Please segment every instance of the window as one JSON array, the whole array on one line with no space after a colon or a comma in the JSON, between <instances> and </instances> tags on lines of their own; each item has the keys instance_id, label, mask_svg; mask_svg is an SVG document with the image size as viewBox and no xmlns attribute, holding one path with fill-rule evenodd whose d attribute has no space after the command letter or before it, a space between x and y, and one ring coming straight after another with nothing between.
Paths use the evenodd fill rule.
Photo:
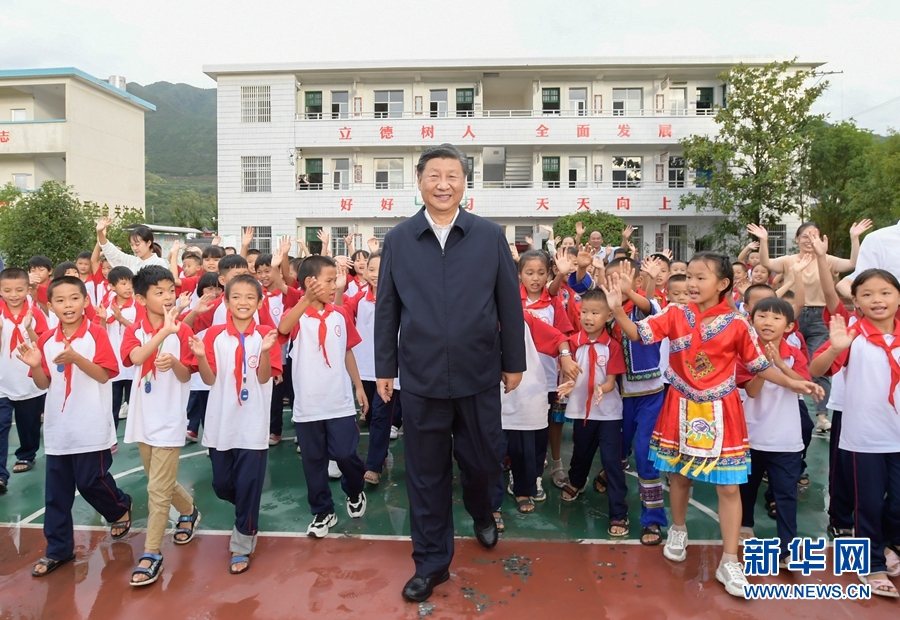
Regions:
<instances>
[{"instance_id":1,"label":"window","mask_svg":"<svg viewBox=\"0 0 900 620\"><path fill-rule=\"evenodd\" d=\"M375 226L373 229L373 235L378 242L383 245L385 235L393 228L390 226Z\"/></svg>"},{"instance_id":2,"label":"window","mask_svg":"<svg viewBox=\"0 0 900 620\"><path fill-rule=\"evenodd\" d=\"M318 190L323 189L323 160L320 158L305 159L305 181L308 185L302 189Z\"/></svg>"},{"instance_id":3,"label":"window","mask_svg":"<svg viewBox=\"0 0 900 620\"><path fill-rule=\"evenodd\" d=\"M673 260L683 261L686 260L687 240L687 225L668 225L668 247L671 251L673 256Z\"/></svg>"},{"instance_id":4,"label":"window","mask_svg":"<svg viewBox=\"0 0 900 620\"><path fill-rule=\"evenodd\" d=\"M569 90L569 101L570 109L574 115L581 116L585 116L587 113L587 88L573 88Z\"/></svg>"},{"instance_id":5,"label":"window","mask_svg":"<svg viewBox=\"0 0 900 620\"><path fill-rule=\"evenodd\" d=\"M11 109L11 120L14 122L19 122L26 121L26 109Z\"/></svg>"},{"instance_id":6,"label":"window","mask_svg":"<svg viewBox=\"0 0 900 620\"><path fill-rule=\"evenodd\" d=\"M687 106L687 88L671 88L669 91L670 113L675 116L681 116L686 114Z\"/></svg>"},{"instance_id":7,"label":"window","mask_svg":"<svg viewBox=\"0 0 900 620\"><path fill-rule=\"evenodd\" d=\"M271 156L241 156L242 182L243 193L264 193L271 192Z\"/></svg>"},{"instance_id":8,"label":"window","mask_svg":"<svg viewBox=\"0 0 900 620\"><path fill-rule=\"evenodd\" d=\"M345 119L349 117L349 95L348 91L332 91L331 95L332 99L332 119Z\"/></svg>"},{"instance_id":9,"label":"window","mask_svg":"<svg viewBox=\"0 0 900 620\"><path fill-rule=\"evenodd\" d=\"M515 226L515 244L518 251L523 252L530 249L525 237L533 237L533 226Z\"/></svg>"},{"instance_id":10,"label":"window","mask_svg":"<svg viewBox=\"0 0 900 620\"><path fill-rule=\"evenodd\" d=\"M272 246L271 242L272 236L272 226L254 226L254 235L251 247L259 250L263 254L271 254L272 250Z\"/></svg>"},{"instance_id":11,"label":"window","mask_svg":"<svg viewBox=\"0 0 900 620\"><path fill-rule=\"evenodd\" d=\"M469 117L473 116L474 106L474 89L470 88L456 89L456 115L459 117Z\"/></svg>"},{"instance_id":12,"label":"window","mask_svg":"<svg viewBox=\"0 0 900 620\"><path fill-rule=\"evenodd\" d=\"M559 114L560 106L560 88L542 88L542 108L544 114Z\"/></svg>"},{"instance_id":13,"label":"window","mask_svg":"<svg viewBox=\"0 0 900 620\"><path fill-rule=\"evenodd\" d=\"M711 178L711 171L709 170L702 169L695 172L695 187L705 188L709 187L710 182Z\"/></svg>"},{"instance_id":14,"label":"window","mask_svg":"<svg viewBox=\"0 0 900 620\"><path fill-rule=\"evenodd\" d=\"M696 88L696 94L697 98L696 103L696 107L697 115L713 115L713 88L711 87Z\"/></svg>"},{"instance_id":15,"label":"window","mask_svg":"<svg viewBox=\"0 0 900 620\"><path fill-rule=\"evenodd\" d=\"M32 175L25 173L17 173L13 174L14 184L16 188L22 191L28 190L29 178Z\"/></svg>"},{"instance_id":16,"label":"window","mask_svg":"<svg viewBox=\"0 0 900 620\"><path fill-rule=\"evenodd\" d=\"M323 106L322 91L309 91L305 93L305 106L306 118L315 119L321 119L322 117Z\"/></svg>"},{"instance_id":17,"label":"window","mask_svg":"<svg viewBox=\"0 0 900 620\"><path fill-rule=\"evenodd\" d=\"M560 188L560 157L542 157L542 173L543 187L548 188Z\"/></svg>"},{"instance_id":18,"label":"window","mask_svg":"<svg viewBox=\"0 0 900 620\"><path fill-rule=\"evenodd\" d=\"M349 159L344 158L340 159L332 159L333 167L333 188L336 190L345 190L349 189L350 181L350 176Z\"/></svg>"},{"instance_id":19,"label":"window","mask_svg":"<svg viewBox=\"0 0 900 620\"><path fill-rule=\"evenodd\" d=\"M376 189L403 189L403 159L398 158L396 159L375 159L375 185Z\"/></svg>"},{"instance_id":20,"label":"window","mask_svg":"<svg viewBox=\"0 0 900 620\"><path fill-rule=\"evenodd\" d=\"M587 157L569 157L568 184L569 188L586 187Z\"/></svg>"},{"instance_id":21,"label":"window","mask_svg":"<svg viewBox=\"0 0 900 620\"><path fill-rule=\"evenodd\" d=\"M430 90L430 117L446 117L448 108L448 90Z\"/></svg>"},{"instance_id":22,"label":"window","mask_svg":"<svg viewBox=\"0 0 900 620\"><path fill-rule=\"evenodd\" d=\"M787 238L786 225L780 224L769 227L768 245L769 255L774 258L782 256L787 253Z\"/></svg>"},{"instance_id":23,"label":"window","mask_svg":"<svg viewBox=\"0 0 900 620\"><path fill-rule=\"evenodd\" d=\"M468 165L467 188L471 189L474 188L474 157L467 157Z\"/></svg>"},{"instance_id":24,"label":"window","mask_svg":"<svg viewBox=\"0 0 900 620\"><path fill-rule=\"evenodd\" d=\"M642 89L638 88L625 88L619 89L613 88L613 116L640 115L642 110Z\"/></svg>"},{"instance_id":25,"label":"window","mask_svg":"<svg viewBox=\"0 0 900 620\"><path fill-rule=\"evenodd\" d=\"M349 234L349 227L345 226L339 226L330 228L330 240L332 256L345 256L348 254L348 250L345 239Z\"/></svg>"},{"instance_id":26,"label":"window","mask_svg":"<svg viewBox=\"0 0 900 620\"><path fill-rule=\"evenodd\" d=\"M679 156L670 156L668 159L668 188L683 188L685 185L685 179L684 158Z\"/></svg>"},{"instance_id":27,"label":"window","mask_svg":"<svg viewBox=\"0 0 900 620\"><path fill-rule=\"evenodd\" d=\"M645 250L643 240L643 225L633 225L633 231L630 240L633 245L638 249L638 260L642 259L645 254Z\"/></svg>"},{"instance_id":28,"label":"window","mask_svg":"<svg viewBox=\"0 0 900 620\"><path fill-rule=\"evenodd\" d=\"M403 90L399 91L375 91L374 95L375 99L375 105L374 110L375 114L375 118L398 118L402 117L403 109Z\"/></svg>"},{"instance_id":29,"label":"window","mask_svg":"<svg viewBox=\"0 0 900 620\"><path fill-rule=\"evenodd\" d=\"M256 123L271 122L271 109L270 86L250 86L246 87L241 87L241 122L248 123Z\"/></svg>"},{"instance_id":30,"label":"window","mask_svg":"<svg viewBox=\"0 0 900 620\"><path fill-rule=\"evenodd\" d=\"M614 188L625 188L640 187L642 179L642 157L628 157L621 156L613 158L612 183Z\"/></svg>"}]
</instances>

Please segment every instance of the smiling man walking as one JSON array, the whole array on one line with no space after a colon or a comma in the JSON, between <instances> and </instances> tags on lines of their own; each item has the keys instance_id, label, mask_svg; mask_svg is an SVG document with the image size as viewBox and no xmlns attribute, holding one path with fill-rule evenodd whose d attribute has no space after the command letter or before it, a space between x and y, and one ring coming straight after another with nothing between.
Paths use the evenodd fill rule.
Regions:
<instances>
[{"instance_id":1,"label":"smiling man walking","mask_svg":"<svg viewBox=\"0 0 900 620\"><path fill-rule=\"evenodd\" d=\"M400 396L404 414L404 442L415 572L402 591L406 599L419 602L428 599L435 586L449 579L448 569L454 553L452 502L453 455L460 467L464 506L473 519L476 538L487 549L497 544L498 532L492 516L491 494L502 472L501 379L507 392L516 388L525 369L524 324L516 271L504 233L499 226L460 208L468 171L467 157L451 144L443 144L423 151L417 165L417 181L425 207L389 232L384 240L375 317L376 372L379 395L387 402L392 396L393 378L400 374L403 388Z\"/></svg>"}]
</instances>

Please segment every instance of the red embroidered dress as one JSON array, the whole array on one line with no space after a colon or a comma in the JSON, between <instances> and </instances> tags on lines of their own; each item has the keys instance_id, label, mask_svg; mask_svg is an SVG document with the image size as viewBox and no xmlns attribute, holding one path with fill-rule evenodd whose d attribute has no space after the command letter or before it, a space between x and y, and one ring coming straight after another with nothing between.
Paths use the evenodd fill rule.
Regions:
<instances>
[{"instance_id":1,"label":"red embroidered dress","mask_svg":"<svg viewBox=\"0 0 900 620\"><path fill-rule=\"evenodd\" d=\"M692 348L693 333L702 316L696 304L682 305L671 304L660 313L637 323L639 334L646 345L668 337L670 341L670 363L665 375L672 388L667 394L651 440L649 458L660 471L676 472L693 479L720 484L740 484L746 482L750 464L748 436L742 405L735 380L735 365L740 360L752 374L766 369L769 364L758 345L756 334L744 318L721 305L721 310L708 325L698 325L702 341Z\"/></svg>"}]
</instances>

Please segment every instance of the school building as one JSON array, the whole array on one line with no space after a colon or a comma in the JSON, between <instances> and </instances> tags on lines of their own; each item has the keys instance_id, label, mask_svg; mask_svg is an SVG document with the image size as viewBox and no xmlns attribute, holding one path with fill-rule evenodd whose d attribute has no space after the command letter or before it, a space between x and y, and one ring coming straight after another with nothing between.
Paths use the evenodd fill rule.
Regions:
<instances>
[{"instance_id":1,"label":"school building","mask_svg":"<svg viewBox=\"0 0 900 620\"><path fill-rule=\"evenodd\" d=\"M690 135L715 133L715 109L728 103L728 90L717 76L740 62L762 66L775 58L659 58L598 58L226 65L205 66L203 71L217 82L219 234L235 238L243 226L255 226L255 246L264 251L272 247L277 236L287 234L304 239L314 252L318 250L317 231L329 232L334 254L345 253L344 236L356 234L358 249L371 236L381 239L390 228L419 209L422 203L416 188L415 164L423 148L444 142L454 143L467 154L471 170L463 206L504 226L509 241L521 244L528 235L538 244L546 235L538 227L577 211L600 210L618 214L637 229L633 238L644 253L670 248L677 258L687 258L702 242L715 215L677 208L682 195L704 190L695 186L697 171L686 169L678 141ZM781 255L794 234L794 224L771 231L772 254ZM823 63L798 63L801 68L816 67Z\"/></svg>"},{"instance_id":2,"label":"school building","mask_svg":"<svg viewBox=\"0 0 900 620\"><path fill-rule=\"evenodd\" d=\"M12 183L23 191L33 191L49 180L72 186L82 200L108 205L111 210L118 205L145 209L145 173L144 114L155 110L155 106L126 92L124 78L117 76L105 81L72 67L22 70L0 70L0 185Z\"/></svg>"}]
</instances>

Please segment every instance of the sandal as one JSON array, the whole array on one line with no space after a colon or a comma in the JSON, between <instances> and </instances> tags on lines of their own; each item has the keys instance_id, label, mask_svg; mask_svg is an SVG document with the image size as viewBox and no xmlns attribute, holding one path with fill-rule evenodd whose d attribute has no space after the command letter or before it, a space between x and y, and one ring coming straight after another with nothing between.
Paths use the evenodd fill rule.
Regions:
<instances>
[{"instance_id":1,"label":"sandal","mask_svg":"<svg viewBox=\"0 0 900 620\"><path fill-rule=\"evenodd\" d=\"M606 477L605 470L601 470L598 474L593 481L593 487L596 492L601 493L605 493L607 489L608 482Z\"/></svg>"},{"instance_id":2,"label":"sandal","mask_svg":"<svg viewBox=\"0 0 900 620\"><path fill-rule=\"evenodd\" d=\"M12 473L24 473L34 468L35 461L17 460L13 468Z\"/></svg>"},{"instance_id":3,"label":"sandal","mask_svg":"<svg viewBox=\"0 0 900 620\"><path fill-rule=\"evenodd\" d=\"M625 519L615 520L610 520L610 525L607 531L610 536L616 538L627 537L629 534L629 521L626 517ZM620 528L625 531L614 532L612 528Z\"/></svg>"},{"instance_id":4,"label":"sandal","mask_svg":"<svg viewBox=\"0 0 900 620\"><path fill-rule=\"evenodd\" d=\"M662 540L660 525L653 525L648 527L642 527L642 529L640 541L642 545L653 546L661 544ZM655 538L648 540L644 539L648 536L651 536Z\"/></svg>"},{"instance_id":5,"label":"sandal","mask_svg":"<svg viewBox=\"0 0 900 620\"><path fill-rule=\"evenodd\" d=\"M553 484L559 488L563 488L566 483L566 477L564 468L562 465L561 460L557 466L557 462L554 462L551 468L551 477Z\"/></svg>"},{"instance_id":6,"label":"sandal","mask_svg":"<svg viewBox=\"0 0 900 620\"><path fill-rule=\"evenodd\" d=\"M860 580L864 584L868 584L871 588L871 593L875 595L892 598L900 598L900 594L892 582L887 579L873 579L863 575L858 575Z\"/></svg>"},{"instance_id":7,"label":"sandal","mask_svg":"<svg viewBox=\"0 0 900 620\"><path fill-rule=\"evenodd\" d=\"M55 570L60 566L69 562L76 558L76 554L73 552L69 558L62 560L56 560L46 557L41 558L33 569L31 574L35 577L43 577L49 574ZM42 566L46 567L46 571L40 572L36 571L37 566Z\"/></svg>"},{"instance_id":8,"label":"sandal","mask_svg":"<svg viewBox=\"0 0 900 620\"><path fill-rule=\"evenodd\" d=\"M569 502L573 501L578 498L580 494L584 491L584 488L580 489L577 489L569 483L567 478L562 488L561 497L560 495L562 501Z\"/></svg>"},{"instance_id":9,"label":"sandal","mask_svg":"<svg viewBox=\"0 0 900 620\"><path fill-rule=\"evenodd\" d=\"M372 471L366 471L364 477L364 481L369 484L376 485L380 484L380 474L376 472Z\"/></svg>"},{"instance_id":10,"label":"sandal","mask_svg":"<svg viewBox=\"0 0 900 620\"><path fill-rule=\"evenodd\" d=\"M520 498L516 498L517 508L520 513L526 514L530 514L534 512L535 508L535 504L531 497L525 496Z\"/></svg>"},{"instance_id":11,"label":"sandal","mask_svg":"<svg viewBox=\"0 0 900 620\"><path fill-rule=\"evenodd\" d=\"M887 565L887 574L891 577L896 577L900 576L900 557L894 550L889 547L885 547L885 557Z\"/></svg>"},{"instance_id":12,"label":"sandal","mask_svg":"<svg viewBox=\"0 0 900 620\"><path fill-rule=\"evenodd\" d=\"M798 491L804 491L808 489L810 484L809 478L808 474L804 473L800 477L798 481Z\"/></svg>"},{"instance_id":13,"label":"sandal","mask_svg":"<svg viewBox=\"0 0 900 620\"><path fill-rule=\"evenodd\" d=\"M119 521L109 524L110 532L111 537L115 540L119 540L128 534L132 525L131 514L133 506L133 501L131 496L126 494L128 501L128 508L127 513L129 517L127 520ZM113 529L123 529L118 535L113 533Z\"/></svg>"},{"instance_id":14,"label":"sandal","mask_svg":"<svg viewBox=\"0 0 900 620\"><path fill-rule=\"evenodd\" d=\"M774 501L766 502L765 507L768 515L771 519L775 519L777 514L776 505Z\"/></svg>"},{"instance_id":15,"label":"sandal","mask_svg":"<svg viewBox=\"0 0 900 620\"><path fill-rule=\"evenodd\" d=\"M160 554L145 553L138 559L138 565L141 561L150 560L150 567L141 567L140 565L134 569L130 583L133 586L142 586L154 583L159 577L162 571L163 565L163 556ZM138 575L147 575L148 579L138 581L134 578Z\"/></svg>"},{"instance_id":16,"label":"sandal","mask_svg":"<svg viewBox=\"0 0 900 620\"><path fill-rule=\"evenodd\" d=\"M250 560L248 556L241 555L231 557L229 571L232 575L236 575L245 572L249 569L250 564ZM235 569L234 566L239 563L246 563L245 567L241 569Z\"/></svg>"},{"instance_id":17,"label":"sandal","mask_svg":"<svg viewBox=\"0 0 900 620\"><path fill-rule=\"evenodd\" d=\"M195 505L192 514L189 516L182 515L178 517L178 523L191 523L191 528L186 528L178 527L173 535L173 540L175 544L183 545L189 543L193 538L196 531L196 527L200 520L201 515ZM179 535L185 536L185 538L179 538Z\"/></svg>"},{"instance_id":18,"label":"sandal","mask_svg":"<svg viewBox=\"0 0 900 620\"><path fill-rule=\"evenodd\" d=\"M502 515L502 511L494 511L493 516L498 533L503 533L505 530L505 526Z\"/></svg>"}]
</instances>

